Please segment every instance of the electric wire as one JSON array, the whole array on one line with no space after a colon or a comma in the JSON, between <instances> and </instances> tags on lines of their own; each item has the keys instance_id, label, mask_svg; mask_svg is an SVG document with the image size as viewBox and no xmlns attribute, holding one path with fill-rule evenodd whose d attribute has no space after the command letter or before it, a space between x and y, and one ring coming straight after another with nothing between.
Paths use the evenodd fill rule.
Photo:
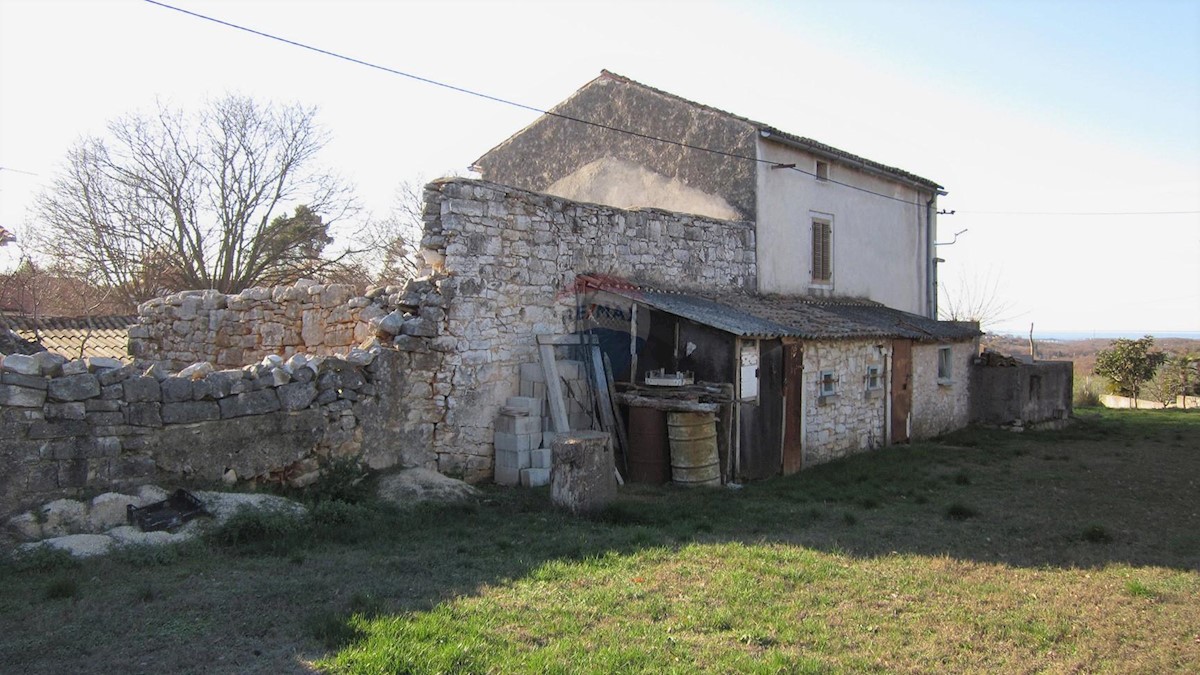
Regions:
<instances>
[{"instance_id":1,"label":"electric wire","mask_svg":"<svg viewBox=\"0 0 1200 675\"><path fill-rule=\"evenodd\" d=\"M781 165L777 162L659 137L594 121L563 114L410 73L287 38L165 3L158 0L144 0L146 3L230 28L351 63L420 82L517 108L651 141L668 144L687 149L711 153L735 159L789 169L805 175L817 177L816 173L793 166ZM925 207L924 203L877 192L830 178L822 178L823 182L831 183L876 196L918 207Z\"/></svg>"}]
</instances>

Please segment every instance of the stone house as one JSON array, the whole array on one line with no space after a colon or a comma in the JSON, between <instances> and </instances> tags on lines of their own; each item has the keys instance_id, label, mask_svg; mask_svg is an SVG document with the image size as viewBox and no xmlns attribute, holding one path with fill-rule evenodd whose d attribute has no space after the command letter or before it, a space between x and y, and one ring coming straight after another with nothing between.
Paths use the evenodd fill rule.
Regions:
<instances>
[{"instance_id":1,"label":"stone house","mask_svg":"<svg viewBox=\"0 0 1200 675\"><path fill-rule=\"evenodd\" d=\"M642 269L642 277L655 276L653 283L593 284L578 306L609 307L609 316L627 316L641 307L641 323L628 329L638 370L688 368L700 379L736 384L736 476L757 479L887 444L938 435L969 423L969 364L977 352L978 325L936 321L935 256L937 197L946 193L931 180L605 72L543 116L479 158L473 166L485 179L568 199L628 209L663 209L736 225L744 269L735 274L677 275ZM699 261L702 270L713 251L695 249L698 237L683 223L671 223L665 232L636 233L616 255L648 251L662 261ZM610 274L622 265L599 261L599 266L575 265L573 272ZM582 232L571 232L558 244L569 251ZM640 373L629 371L623 378L636 383Z\"/></svg>"},{"instance_id":2,"label":"stone house","mask_svg":"<svg viewBox=\"0 0 1200 675\"><path fill-rule=\"evenodd\" d=\"M946 193L936 182L767 125L706 106L605 71L559 105L476 160L473 167L486 180L576 200L626 208L653 208L754 223L757 292L866 298L891 307L932 318L937 317L935 251L937 197Z\"/></svg>"}]
</instances>

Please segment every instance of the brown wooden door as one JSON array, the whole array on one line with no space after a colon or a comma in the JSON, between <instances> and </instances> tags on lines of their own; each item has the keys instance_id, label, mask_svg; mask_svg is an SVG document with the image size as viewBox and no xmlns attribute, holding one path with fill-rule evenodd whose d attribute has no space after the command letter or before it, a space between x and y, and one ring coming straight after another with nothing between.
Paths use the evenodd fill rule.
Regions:
<instances>
[{"instance_id":1,"label":"brown wooden door","mask_svg":"<svg viewBox=\"0 0 1200 675\"><path fill-rule=\"evenodd\" d=\"M803 372L802 345L798 342L784 343L784 384L785 400L784 423L783 458L782 474L787 475L797 473L802 469L803 459L803 435L802 431L803 403Z\"/></svg>"},{"instance_id":2,"label":"brown wooden door","mask_svg":"<svg viewBox=\"0 0 1200 675\"><path fill-rule=\"evenodd\" d=\"M909 420L912 408L912 340L893 340L892 345L892 366L890 399L891 397L891 443L909 443Z\"/></svg>"}]
</instances>

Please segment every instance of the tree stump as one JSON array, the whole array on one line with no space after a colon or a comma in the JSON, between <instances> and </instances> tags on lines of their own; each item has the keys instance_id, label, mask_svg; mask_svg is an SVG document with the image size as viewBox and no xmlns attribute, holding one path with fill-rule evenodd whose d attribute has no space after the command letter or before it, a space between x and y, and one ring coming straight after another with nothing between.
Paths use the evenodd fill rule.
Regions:
<instances>
[{"instance_id":1,"label":"tree stump","mask_svg":"<svg viewBox=\"0 0 1200 675\"><path fill-rule=\"evenodd\" d=\"M612 442L610 433L595 431L577 431L558 435L552 446L551 496L553 503L576 514L590 514L600 511L612 502L616 495L616 482Z\"/></svg>"}]
</instances>

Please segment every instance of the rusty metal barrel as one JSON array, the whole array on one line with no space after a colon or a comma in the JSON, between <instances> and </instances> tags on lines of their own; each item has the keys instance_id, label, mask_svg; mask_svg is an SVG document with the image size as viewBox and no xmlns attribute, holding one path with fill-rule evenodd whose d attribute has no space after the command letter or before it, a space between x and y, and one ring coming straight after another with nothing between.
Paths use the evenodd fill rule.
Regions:
<instances>
[{"instance_id":1,"label":"rusty metal barrel","mask_svg":"<svg viewBox=\"0 0 1200 675\"><path fill-rule=\"evenodd\" d=\"M666 415L665 411L644 407L629 408L628 457L629 482L661 485L670 479L671 456L668 441Z\"/></svg>"},{"instance_id":2,"label":"rusty metal barrel","mask_svg":"<svg viewBox=\"0 0 1200 675\"><path fill-rule=\"evenodd\" d=\"M683 412L670 412L668 416L668 431L670 443L671 471L673 483L687 486L720 486L720 473L715 416L711 413Z\"/></svg>"}]
</instances>

